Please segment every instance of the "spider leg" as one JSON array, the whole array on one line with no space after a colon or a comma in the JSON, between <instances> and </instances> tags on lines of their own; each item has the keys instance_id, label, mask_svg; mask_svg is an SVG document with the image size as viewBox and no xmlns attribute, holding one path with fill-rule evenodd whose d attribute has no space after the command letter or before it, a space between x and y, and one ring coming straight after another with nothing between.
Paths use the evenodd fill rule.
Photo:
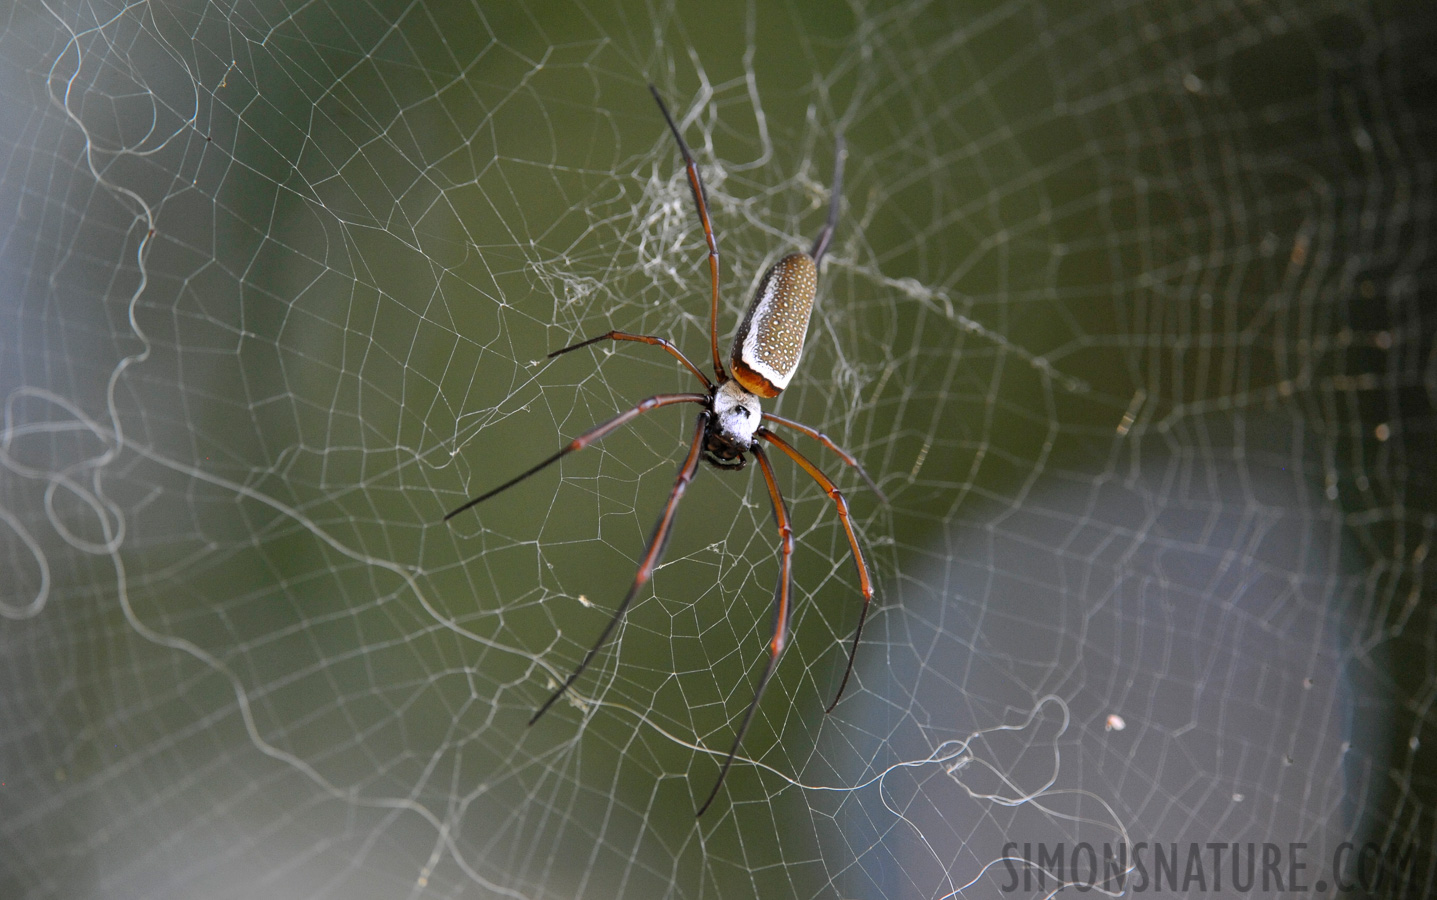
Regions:
<instances>
[{"instance_id":1,"label":"spider leg","mask_svg":"<svg viewBox=\"0 0 1437 900\"><path fill-rule=\"evenodd\" d=\"M760 446L754 445L752 450L762 469L770 495L781 540L780 575L775 589L774 608L774 630L770 645L770 657L757 683L754 695L736 733L731 747L722 765L719 776L710 793L695 815L700 817L713 802L732 764L742 740L752 721L761 698L775 670L786 641L790 612L791 563L794 546L794 540L785 502L776 483L770 462Z\"/></svg>"},{"instance_id":2,"label":"spider leg","mask_svg":"<svg viewBox=\"0 0 1437 900\"><path fill-rule=\"evenodd\" d=\"M800 465L819 485L835 503L839 516L847 535L858 572L860 589L863 599L863 605L843 678L833 701L824 712L830 712L835 708L844 691L852 672L858 643L874 592L868 571L850 518L846 499L827 476L794 448L768 430L760 427L756 435L773 444Z\"/></svg>"},{"instance_id":3,"label":"spider leg","mask_svg":"<svg viewBox=\"0 0 1437 900\"><path fill-rule=\"evenodd\" d=\"M811 427L764 411L763 419L795 430L822 443L849 465L856 469L871 489L885 505L889 502L884 493L856 459L840 447L826 435Z\"/></svg>"},{"instance_id":4,"label":"spider leg","mask_svg":"<svg viewBox=\"0 0 1437 900\"><path fill-rule=\"evenodd\" d=\"M838 220L839 214L846 147L843 137L840 133L835 139L836 155L829 212L826 223L818 235L809 254L813 259L816 266L820 263L828 248Z\"/></svg>"},{"instance_id":5,"label":"spider leg","mask_svg":"<svg viewBox=\"0 0 1437 900\"><path fill-rule=\"evenodd\" d=\"M445 515L443 521L447 521L537 473L572 452L580 450L645 412L661 407L686 402L705 404L709 398L704 394L661 394L646 399L635 407L590 429L567 444L557 452L519 475L491 490L469 501Z\"/></svg>"},{"instance_id":6,"label":"spider leg","mask_svg":"<svg viewBox=\"0 0 1437 900\"><path fill-rule=\"evenodd\" d=\"M660 337L638 335L612 330L605 334L570 345L547 354L550 359L572 351L586 347L604 340L631 341L662 347L701 380L707 389L712 390L714 385L678 348L669 341Z\"/></svg>"},{"instance_id":7,"label":"spider leg","mask_svg":"<svg viewBox=\"0 0 1437 900\"><path fill-rule=\"evenodd\" d=\"M680 468L669 498L656 525L629 591L610 620L574 671L532 716L528 724L532 726L569 688L586 669L597 653L605 644L640 589L650 578L666 548L678 503L696 473L701 457L700 451L711 414L705 409L699 415L695 434L687 456Z\"/></svg>"},{"instance_id":8,"label":"spider leg","mask_svg":"<svg viewBox=\"0 0 1437 900\"><path fill-rule=\"evenodd\" d=\"M685 163L687 175L708 246L708 255L712 286L711 317L711 344L715 372L720 383L727 380L719 350L717 326L717 318L719 306L719 252L716 238L708 212L706 194L698 168L674 121L655 86L650 83L649 88L676 140Z\"/></svg>"}]
</instances>

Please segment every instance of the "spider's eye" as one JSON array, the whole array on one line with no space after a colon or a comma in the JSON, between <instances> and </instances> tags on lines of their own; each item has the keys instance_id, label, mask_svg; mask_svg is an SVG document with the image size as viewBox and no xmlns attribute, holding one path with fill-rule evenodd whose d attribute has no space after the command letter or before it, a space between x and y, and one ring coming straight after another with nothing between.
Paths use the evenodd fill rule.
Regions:
<instances>
[{"instance_id":1,"label":"spider's eye","mask_svg":"<svg viewBox=\"0 0 1437 900\"><path fill-rule=\"evenodd\" d=\"M750 411L746 407L742 406L736 406L735 409L745 418L750 417Z\"/></svg>"}]
</instances>

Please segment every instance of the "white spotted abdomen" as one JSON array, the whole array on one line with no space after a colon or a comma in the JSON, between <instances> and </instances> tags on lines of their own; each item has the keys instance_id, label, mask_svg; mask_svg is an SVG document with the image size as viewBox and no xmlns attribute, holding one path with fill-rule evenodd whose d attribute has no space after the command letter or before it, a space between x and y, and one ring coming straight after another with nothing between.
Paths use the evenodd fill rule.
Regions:
<instances>
[{"instance_id":1,"label":"white spotted abdomen","mask_svg":"<svg viewBox=\"0 0 1437 900\"><path fill-rule=\"evenodd\" d=\"M793 253L781 259L766 272L736 334L730 360L734 378L749 392L764 398L774 397L787 387L801 358L816 290L817 270L813 259L807 253Z\"/></svg>"}]
</instances>

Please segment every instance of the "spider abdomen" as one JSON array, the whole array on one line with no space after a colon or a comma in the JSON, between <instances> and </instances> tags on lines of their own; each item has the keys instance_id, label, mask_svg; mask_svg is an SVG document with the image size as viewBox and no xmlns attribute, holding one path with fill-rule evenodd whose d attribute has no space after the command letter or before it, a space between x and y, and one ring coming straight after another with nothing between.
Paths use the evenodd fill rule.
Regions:
<instances>
[{"instance_id":1,"label":"spider abdomen","mask_svg":"<svg viewBox=\"0 0 1437 900\"><path fill-rule=\"evenodd\" d=\"M799 252L787 255L772 266L764 275L736 334L730 360L733 377L748 391L762 398L773 398L787 387L802 355L817 284L817 268L812 256Z\"/></svg>"}]
</instances>

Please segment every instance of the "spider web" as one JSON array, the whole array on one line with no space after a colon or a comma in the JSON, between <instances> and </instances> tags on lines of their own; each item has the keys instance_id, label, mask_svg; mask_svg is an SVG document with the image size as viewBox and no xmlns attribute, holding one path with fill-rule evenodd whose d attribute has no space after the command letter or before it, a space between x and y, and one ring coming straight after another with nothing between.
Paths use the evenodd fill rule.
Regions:
<instances>
[{"instance_id":1,"label":"spider web","mask_svg":"<svg viewBox=\"0 0 1437 900\"><path fill-rule=\"evenodd\" d=\"M1423 896L1433 875L1433 399L1433 15L1406 5L1329 2L755 5L739 10L546 6L28 3L0 26L0 396L2 894L15 897L1045 896L1081 878L1014 848L1123 842L1306 843L1312 882L1341 842L1367 842L1407 862L1370 894ZM820 428L855 454L891 498L886 506L815 442L795 439L846 491L879 590L845 699L827 716L860 604L847 544L828 498L797 468L776 460L797 533L791 642L714 808L695 821L749 698L769 640L778 540L761 477L703 469L685 497L665 562L575 691L530 729L526 719L579 660L621 598L672 482L693 411L659 410L446 527L442 514L648 394L692 388L686 372L656 349L622 344L545 360L547 351L612 328L670 337L702 366L708 330L703 242L675 148L644 87L649 80L667 97L702 169L723 254L723 342L766 264L810 242L824 216L837 132L850 147L842 220L825 268L803 368L772 410Z\"/></svg>"}]
</instances>

